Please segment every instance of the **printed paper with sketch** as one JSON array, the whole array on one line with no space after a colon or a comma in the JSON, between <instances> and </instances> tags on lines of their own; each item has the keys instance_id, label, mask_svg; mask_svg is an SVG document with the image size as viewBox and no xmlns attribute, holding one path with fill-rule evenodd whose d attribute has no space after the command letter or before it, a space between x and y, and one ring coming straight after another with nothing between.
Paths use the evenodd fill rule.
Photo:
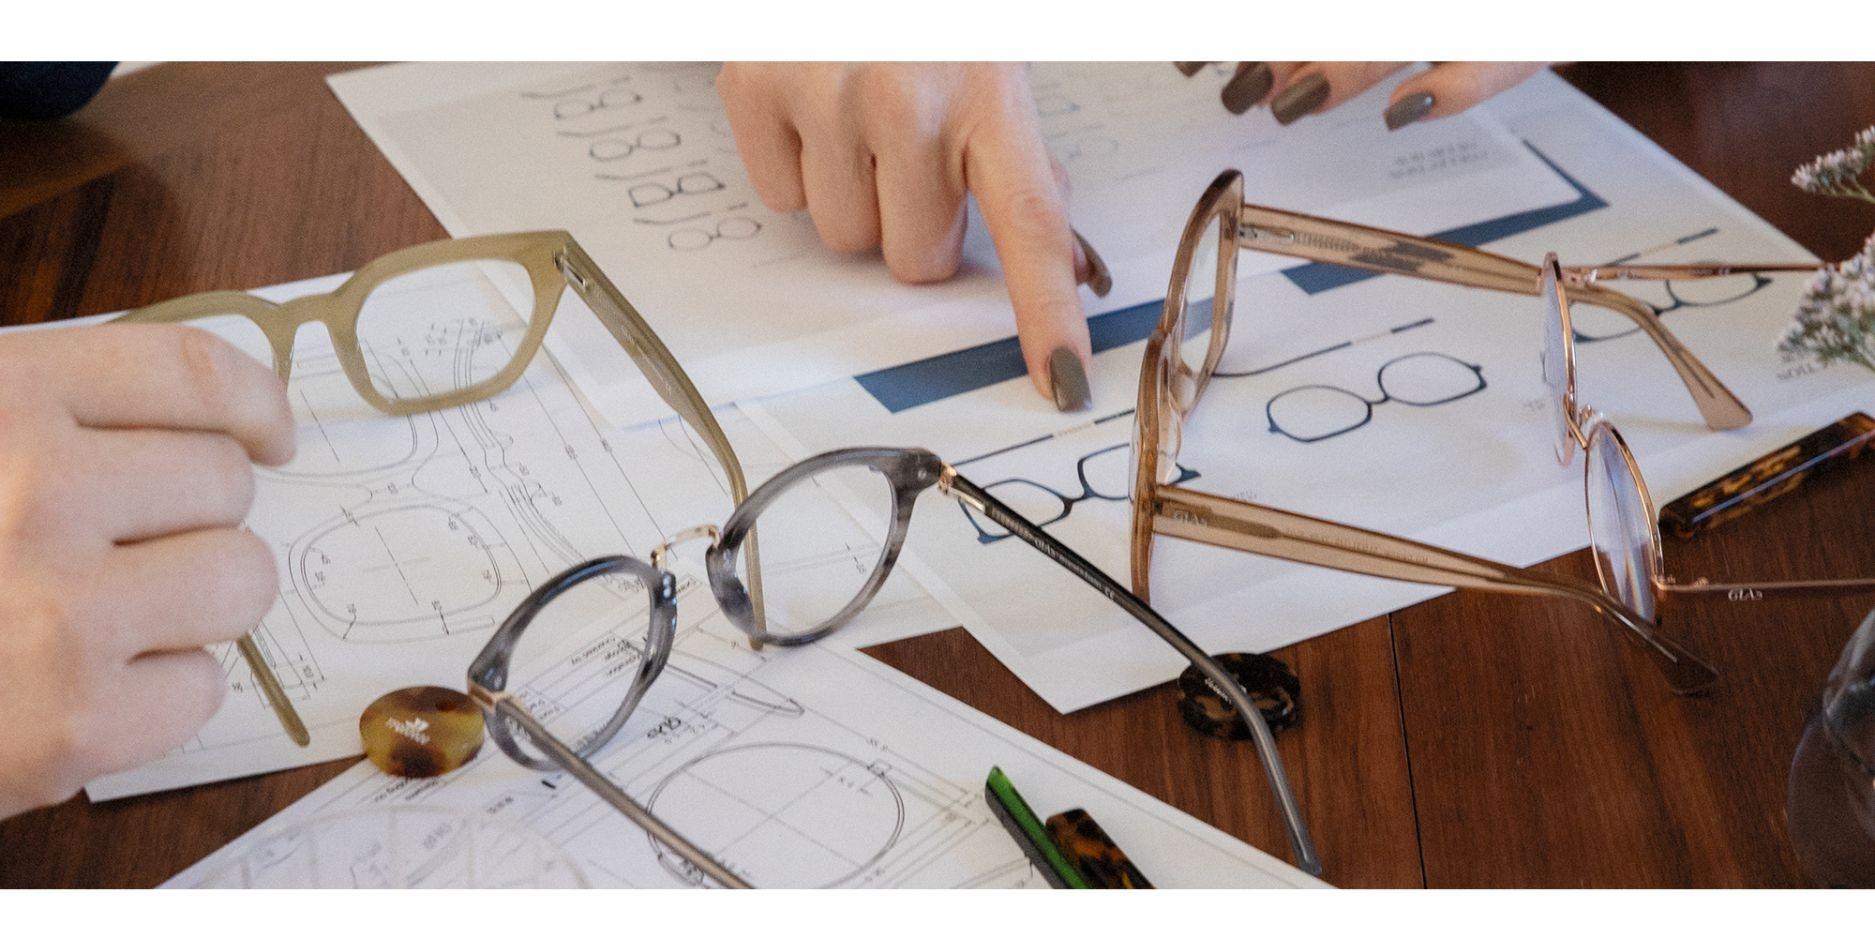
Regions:
<instances>
[{"instance_id":1,"label":"printed paper with sketch","mask_svg":"<svg viewBox=\"0 0 1875 951\"><path fill-rule=\"evenodd\" d=\"M186 746L149 765L94 781L86 787L93 799L112 798L356 755L360 750L357 718L368 702L391 689L416 684L461 685L468 663L496 625L527 592L564 567L601 554L646 552L670 533L697 523L722 521L732 508L727 488L705 444L674 418L634 429L609 431L597 423L545 353L512 388L494 399L436 413L399 417L380 415L356 394L324 337L315 330L301 336L290 393L299 427L297 457L284 468L257 471L259 489L249 527L273 545L281 564L282 594L254 635L312 732L312 747L300 749L284 736L230 645L221 649L231 693L216 717ZM363 339L372 378L386 392L433 395L485 377L507 362L525 323L492 279L476 267L458 267L401 287L393 306L423 316L417 339ZM907 579L895 579L843 643L887 639L950 627L949 618ZM779 469L781 455L733 411L719 414L753 485ZM819 539L829 553L877 546L828 502L799 537ZM337 276L266 289L260 295L277 301L330 289L341 281ZM562 298L556 324L596 320L571 293ZM254 336L238 319L220 319L208 326L240 341ZM838 572L843 561L805 559L796 571Z\"/></svg>"},{"instance_id":2,"label":"printed paper with sketch","mask_svg":"<svg viewBox=\"0 0 1875 951\"><path fill-rule=\"evenodd\" d=\"M703 585L685 583L680 593L679 633L670 663L622 732L593 759L599 769L669 824L758 887L1046 887L983 801L982 783L992 764L1006 769L1040 813L1087 808L1159 887L1312 886L1321 883L1276 860L857 653L812 646L752 652L719 613ZM645 833L564 773L531 771L511 761L490 742L470 765L435 779L402 781L362 763L169 882L172 887L688 887L703 884L695 869L658 849ZM552 711L547 724L609 715L612 695L594 687L612 668L588 660L629 654L645 641L643 599L637 606L565 637L509 682L535 709ZM603 697L605 710L581 710Z\"/></svg>"},{"instance_id":3,"label":"printed paper with sketch","mask_svg":"<svg viewBox=\"0 0 1875 951\"><path fill-rule=\"evenodd\" d=\"M962 274L942 284L911 286L894 281L876 254L842 255L824 249L806 213L777 214L762 207L743 171L707 64L423 64L377 67L330 78L338 97L453 235L559 227L573 231L652 323L712 403L784 392L999 338L1013 326L993 247L978 221L971 224ZM1330 115L1283 129L1263 111L1232 117L1217 102L1218 76L1186 79L1166 64L1036 64L1032 76L1044 133L1073 179L1072 218L1115 272L1109 307L1158 297L1188 198L1225 164L1254 169L1250 193L1260 201L1319 209L1348 208L1400 228L1434 230L1457 224L1464 214L1504 215L1563 199L1567 193L1485 113L1387 132L1379 120L1386 91L1378 88ZM603 358L610 351L568 330L549 342L581 388L617 423L637 423L668 412L634 374Z\"/></svg>"},{"instance_id":4,"label":"printed paper with sketch","mask_svg":"<svg viewBox=\"0 0 1875 951\"><path fill-rule=\"evenodd\" d=\"M1242 280L1229 351L1184 434L1180 476L1193 488L1400 534L1519 565L1544 560L1586 545L1580 469L1556 465L1538 360L1540 312L1536 299L1393 277L1346 281L1354 273L1303 265ZM1004 350L916 364L746 407L800 453L858 441L923 445L936 451L1122 580L1129 578L1129 444L1143 339L1160 316L1154 306L1096 319L1096 335L1116 343L1095 360L1095 410L1068 418L1039 403ZM1875 400L1875 383L1858 370L1784 366L1772 346L1807 278L1800 275L1683 283L1621 282L1616 286L1657 306L1671 330L1758 414L1748 429L1712 434L1659 349L1614 313L1578 306L1580 395L1620 424L1661 502ZM1493 251L1534 263L1553 248L1567 261L1803 261L1810 255L1547 73L1492 105L1572 184L1573 199L1529 215L1481 221L1464 232L1488 236ZM1165 681L1184 667L1179 657L1134 632L1124 617L948 506L921 510L904 557L907 565L994 653L1059 709L1071 710ZM1272 649L1433 596L1438 590L1313 569L1161 537L1155 545L1153 604L1209 650ZM1584 611L1572 636L1617 637Z\"/></svg>"}]
</instances>

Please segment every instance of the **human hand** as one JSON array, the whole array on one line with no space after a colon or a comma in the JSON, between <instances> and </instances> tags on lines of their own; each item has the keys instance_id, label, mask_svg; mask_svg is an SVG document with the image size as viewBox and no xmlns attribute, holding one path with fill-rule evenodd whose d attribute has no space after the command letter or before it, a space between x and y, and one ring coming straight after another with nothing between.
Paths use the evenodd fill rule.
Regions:
<instances>
[{"instance_id":1,"label":"human hand","mask_svg":"<svg viewBox=\"0 0 1875 951\"><path fill-rule=\"evenodd\" d=\"M1409 64L1402 62L1240 62L1220 95L1227 109L1240 115L1267 97L1274 118L1285 126L1305 116L1333 109ZM1522 82L1548 64L1535 62L1445 62L1405 79L1393 92L1382 118L1390 131L1425 119L1452 116ZM1196 74L1203 63L1177 63L1188 76Z\"/></svg>"},{"instance_id":2,"label":"human hand","mask_svg":"<svg viewBox=\"0 0 1875 951\"><path fill-rule=\"evenodd\" d=\"M965 194L974 194L1001 261L1028 372L1037 389L1064 410L1085 408L1090 399L1085 367L1092 350L1076 285L1084 281L1102 295L1111 281L1095 253L1072 232L1066 211L1066 175L1045 150L1025 67L1017 64L732 63L724 65L716 83L745 166L761 201L778 212L807 209L824 244L839 252L861 252L881 247L886 265L897 279L917 284L948 279L959 269L966 224Z\"/></svg>"},{"instance_id":3,"label":"human hand","mask_svg":"<svg viewBox=\"0 0 1875 951\"><path fill-rule=\"evenodd\" d=\"M258 624L278 593L278 573L269 546L241 527L256 490L250 463L281 464L293 455L294 429L283 386L273 371L208 333L174 326L116 326L0 336L0 817L65 800L90 779L144 762L184 743L219 708L224 688L222 669L204 646L236 639Z\"/></svg>"}]
</instances>

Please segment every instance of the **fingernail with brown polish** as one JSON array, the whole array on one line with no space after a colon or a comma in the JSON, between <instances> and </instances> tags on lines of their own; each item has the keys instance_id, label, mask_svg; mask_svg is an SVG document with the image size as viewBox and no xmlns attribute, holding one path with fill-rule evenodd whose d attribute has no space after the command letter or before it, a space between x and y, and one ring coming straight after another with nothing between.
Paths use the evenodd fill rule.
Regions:
<instances>
[{"instance_id":1,"label":"fingernail with brown polish","mask_svg":"<svg viewBox=\"0 0 1875 951\"><path fill-rule=\"evenodd\" d=\"M1203 62L1174 62L1173 65L1184 75L1188 77L1196 75L1206 64Z\"/></svg>"},{"instance_id":2,"label":"fingernail with brown polish","mask_svg":"<svg viewBox=\"0 0 1875 951\"><path fill-rule=\"evenodd\" d=\"M1087 239L1076 230L1072 233L1077 241L1079 249L1085 260L1086 268L1085 275L1081 277L1081 283L1088 287L1098 297L1105 297L1112 290L1112 279L1110 271L1102 258Z\"/></svg>"},{"instance_id":3,"label":"fingernail with brown polish","mask_svg":"<svg viewBox=\"0 0 1875 951\"><path fill-rule=\"evenodd\" d=\"M1384 113L1385 124L1389 131L1397 130L1415 122L1426 116L1435 105L1435 96L1430 93L1418 93L1406 97L1392 104Z\"/></svg>"},{"instance_id":4,"label":"fingernail with brown polish","mask_svg":"<svg viewBox=\"0 0 1875 951\"><path fill-rule=\"evenodd\" d=\"M1273 72L1265 62L1241 63L1222 91L1221 98L1228 111L1239 115L1245 113L1268 94L1273 84Z\"/></svg>"},{"instance_id":5,"label":"fingernail with brown polish","mask_svg":"<svg viewBox=\"0 0 1875 951\"><path fill-rule=\"evenodd\" d=\"M1310 113L1328 98L1330 90L1328 81L1319 74L1312 74L1292 84L1273 100L1270 108L1276 120L1285 126Z\"/></svg>"},{"instance_id":6,"label":"fingernail with brown polish","mask_svg":"<svg viewBox=\"0 0 1875 951\"><path fill-rule=\"evenodd\" d=\"M1064 412L1085 410L1092 403L1086 370L1079 356L1072 348L1064 346L1055 350L1049 360L1050 384L1057 409Z\"/></svg>"}]
</instances>

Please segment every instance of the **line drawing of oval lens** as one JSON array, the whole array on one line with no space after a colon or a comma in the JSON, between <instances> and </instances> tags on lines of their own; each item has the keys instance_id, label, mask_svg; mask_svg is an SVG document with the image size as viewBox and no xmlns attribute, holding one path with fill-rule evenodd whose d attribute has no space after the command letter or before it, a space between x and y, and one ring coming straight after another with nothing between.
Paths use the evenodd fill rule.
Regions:
<instances>
[{"instance_id":1,"label":"line drawing of oval lens","mask_svg":"<svg viewBox=\"0 0 1875 951\"><path fill-rule=\"evenodd\" d=\"M1301 385L1274 395L1265 406L1270 431L1304 444L1318 443L1359 429L1373 420L1375 407L1388 403L1424 408L1449 404L1484 391L1488 385L1481 366L1435 351L1421 351L1394 357L1376 370L1376 387L1382 396L1374 401L1345 388L1322 384Z\"/></svg>"}]
</instances>

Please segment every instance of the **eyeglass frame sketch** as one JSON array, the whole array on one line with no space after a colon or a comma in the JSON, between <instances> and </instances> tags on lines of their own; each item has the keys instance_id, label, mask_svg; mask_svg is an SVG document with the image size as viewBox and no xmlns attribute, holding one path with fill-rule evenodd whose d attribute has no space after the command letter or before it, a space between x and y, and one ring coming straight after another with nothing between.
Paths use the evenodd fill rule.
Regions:
<instances>
[{"instance_id":1,"label":"eyeglass frame sketch","mask_svg":"<svg viewBox=\"0 0 1875 951\"><path fill-rule=\"evenodd\" d=\"M1231 169L1217 177L1201 196L1182 233L1161 318L1144 350L1135 423L1135 473L1130 556L1133 592L1149 602L1153 540L1164 535L1307 565L1408 582L1522 595L1560 597L1580 602L1611 622L1653 661L1675 693L1700 693L1716 680L1715 670L1601 590L1570 579L1522 569L1400 537L1163 483L1164 446L1173 444L1169 458L1175 461L1185 419L1193 411L1228 342L1234 305L1235 265L1240 249L1265 250L1257 238L1268 213L1286 221L1304 218L1244 204L1242 174ZM1201 367L1191 368L1183 358L1186 285L1193 269L1193 255L1209 227L1219 232L1208 346ZM1355 226L1335 225L1371 242L1375 233ZM1340 240L1343 256L1361 245ZM1336 241L1339 230L1320 240ZM1245 214L1260 216L1246 225Z\"/></svg>"},{"instance_id":2,"label":"eyeglass frame sketch","mask_svg":"<svg viewBox=\"0 0 1875 951\"><path fill-rule=\"evenodd\" d=\"M1060 503L1060 511L1051 517L1033 523L1038 527L1044 528L1065 520L1071 515L1076 505L1091 500L1125 502L1130 501L1130 493L1125 491L1117 495L1106 494L1094 488L1086 470L1087 464L1095 457L1130 448L1130 443L1122 442L1083 455L1076 461L1076 471L1082 490L1081 496L1071 498L1049 486L1025 477L1011 477L984 484L982 488L992 493L1000 487L1015 485L1026 485L1053 497ZM958 505L977 532L979 544L988 545L1007 540L1013 536L1006 532L998 534L986 528L978 521L973 509L959 499ZM1180 464L1174 485L1201 477L1199 472Z\"/></svg>"},{"instance_id":3,"label":"eyeglass frame sketch","mask_svg":"<svg viewBox=\"0 0 1875 951\"><path fill-rule=\"evenodd\" d=\"M1662 306L1644 298L1635 297L1654 309L1656 316L1663 318L1682 309L1696 310L1702 308L1726 306L1750 298L1775 282L1762 271L1738 271L1739 275L1750 276L1752 287L1740 294L1719 300L1708 301L1688 300L1682 297L1674 287L1671 279L1663 279L1661 283L1670 303ZM1576 327L1574 338L1577 343L1591 343L1624 338L1640 331L1640 327L1634 326L1625 330L1609 334L1593 334ZM1718 228L1709 228L1704 231L1677 239L1673 244L1682 245L1717 232ZM1609 263L1608 267L1616 267L1640 255L1636 254Z\"/></svg>"},{"instance_id":4,"label":"eyeglass frame sketch","mask_svg":"<svg viewBox=\"0 0 1875 951\"><path fill-rule=\"evenodd\" d=\"M1391 403L1420 408L1429 408L1450 404L1485 391L1489 387L1483 367L1451 355L1434 351L1416 351L1394 357L1381 365L1375 372L1376 388L1381 394L1380 400L1371 400L1347 388L1326 384L1309 384L1293 387L1271 396L1265 404L1266 416L1270 431L1305 445L1326 441L1358 430L1372 422L1375 407ZM1366 407L1361 421L1322 434L1305 437L1292 432L1278 423L1275 405L1286 397L1309 390L1323 390L1343 394L1362 403ZM1432 401L1416 401L1400 398L1391 393L1384 382L1387 369L1415 357L1431 357L1443 359L1471 371L1476 384L1463 392Z\"/></svg>"},{"instance_id":5,"label":"eyeglass frame sketch","mask_svg":"<svg viewBox=\"0 0 1875 951\"><path fill-rule=\"evenodd\" d=\"M344 375L364 402L386 415L412 415L440 411L492 398L510 388L537 355L566 288L572 288L645 376L659 397L702 437L726 475L732 499L739 504L748 496L742 465L715 416L681 366L646 321L568 231L550 230L440 240L405 248L367 262L332 291L276 303L249 293L224 291L198 293L142 307L114 319L112 323L177 324L213 317L243 317L257 327L268 340L275 370L283 385L291 382L294 349L300 329L311 322L324 325ZM404 397L380 392L370 373L356 327L371 292L397 277L437 267L474 262L513 263L525 269L533 297L525 331L508 363L486 381L435 395ZM247 666L287 733L302 747L311 741L305 725L249 634L236 641ZM752 603L760 605L760 578L751 554Z\"/></svg>"},{"instance_id":6,"label":"eyeglass frame sketch","mask_svg":"<svg viewBox=\"0 0 1875 951\"><path fill-rule=\"evenodd\" d=\"M663 668L675 633L676 579L664 566L671 547L682 540L708 538L704 562L712 595L725 615L753 641L783 647L813 643L841 627L862 611L886 581L904 544L916 500L929 488L958 499L1050 558L1142 623L1200 669L1248 727L1283 818L1297 866L1316 875L1322 869L1271 732L1255 698L1189 638L1115 580L927 450L854 447L825 453L789 466L753 491L722 525L689 529L652 550L650 564L622 555L592 560L563 572L527 596L504 621L468 669L468 693L486 713L489 731L504 753L525 767L545 770L564 769L670 849L724 887L748 887L749 883L650 813L586 760L614 738ZM765 509L799 484L835 470L859 467L877 472L891 483L894 511L877 566L850 603L820 625L794 634L776 634L756 615L737 567L741 550ZM643 663L619 710L575 749L556 738L508 688L508 663L527 626L547 604L577 584L608 574L625 574L642 583L653 599ZM512 732L517 728L550 758L542 761L521 749Z\"/></svg>"}]
</instances>

